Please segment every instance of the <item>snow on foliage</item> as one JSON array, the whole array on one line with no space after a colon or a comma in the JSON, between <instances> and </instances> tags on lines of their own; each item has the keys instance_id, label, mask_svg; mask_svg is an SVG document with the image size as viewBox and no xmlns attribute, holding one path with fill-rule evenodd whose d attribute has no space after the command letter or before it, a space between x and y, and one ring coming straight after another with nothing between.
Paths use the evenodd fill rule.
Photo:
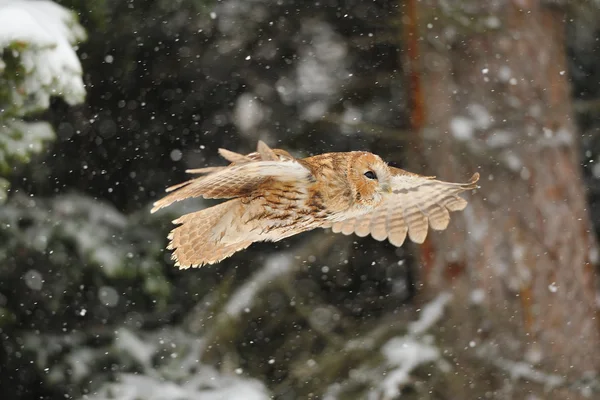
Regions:
<instances>
[{"instance_id":1,"label":"snow on foliage","mask_svg":"<svg viewBox=\"0 0 600 400\"><path fill-rule=\"evenodd\" d=\"M82 397L86 400L168 400L172 399L185 400L257 400L270 399L263 385L257 381L233 376L221 375L213 367L203 366L188 381L180 383L171 382L145 375L121 374L117 383L107 385L100 389L96 395Z\"/></svg>"},{"instance_id":2,"label":"snow on foliage","mask_svg":"<svg viewBox=\"0 0 600 400\"><path fill-rule=\"evenodd\" d=\"M381 351L385 358L387 363L390 368L377 389L377 398L386 399L395 399L400 395L401 389L411 383L411 373L419 366L437 362L440 369L446 364L440 358L440 352L433 342L433 338L426 334L442 317L446 306L453 299L450 293L442 293L422 309L418 320L411 323L408 328L408 334L401 337L393 337L382 346Z\"/></svg>"},{"instance_id":3,"label":"snow on foliage","mask_svg":"<svg viewBox=\"0 0 600 400\"><path fill-rule=\"evenodd\" d=\"M111 205L82 195L70 194L57 196L49 200L30 198L17 194L0 208L0 240L4 245L0 250L0 258L9 259L21 249L28 249L28 254L52 255L50 259L56 263L55 267L77 271L88 267L101 276L111 279L137 276L142 289L146 292L161 297L167 295L170 289L168 283L163 274L163 260L153 249L153 243L160 240L160 232L148 229L145 224L150 223L145 209L126 217ZM37 268L51 269L52 265L41 265Z\"/></svg>"},{"instance_id":4,"label":"snow on foliage","mask_svg":"<svg viewBox=\"0 0 600 400\"><path fill-rule=\"evenodd\" d=\"M129 354L134 353L134 359L143 370L145 374L123 373L117 375L117 382L106 383L93 394L84 396L84 400L107 400L111 399L128 400L165 400L169 399L190 400L219 400L223 399L236 400L265 400L271 398L263 384L256 380L235 375L222 373L212 367L202 364L198 359L202 341L178 330L166 329L140 336L122 327L118 332L115 347L116 352L121 354L125 351ZM151 360L163 360L153 365Z\"/></svg>"},{"instance_id":5,"label":"snow on foliage","mask_svg":"<svg viewBox=\"0 0 600 400\"><path fill-rule=\"evenodd\" d=\"M24 122L21 118L32 113L41 111L49 107L51 97L56 96L62 97L69 104L83 103L85 96L85 89L82 77L82 68L75 50L76 44L86 38L85 32L74 13L50 1L14 0L0 0L0 174L5 174L12 170L15 161L27 162L32 153L41 151L44 142L55 137L51 125L43 122ZM6 197L7 181L0 176L0 202Z\"/></svg>"},{"instance_id":6,"label":"snow on foliage","mask_svg":"<svg viewBox=\"0 0 600 400\"><path fill-rule=\"evenodd\" d=\"M8 67L10 61L16 63L15 67L25 74L22 79L18 79L10 94L13 107L19 107L19 115L49 107L50 96L62 96L70 105L82 102L85 97L85 90L82 78L82 68L74 48L78 42L85 40L86 36L84 29L78 22L74 13L50 1L12 0L0 0L0 46L3 50L4 73L9 74Z\"/></svg>"},{"instance_id":7,"label":"snow on foliage","mask_svg":"<svg viewBox=\"0 0 600 400\"><path fill-rule=\"evenodd\" d=\"M234 293L226 304L225 309L226 314L232 317L238 317L246 309L251 307L258 293L271 282L275 280L279 277L286 274L292 266L290 254L285 253L270 256L266 261L265 265L262 269L258 271Z\"/></svg>"},{"instance_id":8,"label":"snow on foliage","mask_svg":"<svg viewBox=\"0 0 600 400\"><path fill-rule=\"evenodd\" d=\"M420 318L409 326L409 332L414 335L419 335L425 333L435 325L441 318L443 316L444 310L447 305L452 299L452 295L449 293L442 293L424 307L420 313Z\"/></svg>"},{"instance_id":9,"label":"snow on foliage","mask_svg":"<svg viewBox=\"0 0 600 400\"><path fill-rule=\"evenodd\" d=\"M417 320L410 322L406 327L406 334L389 338L382 345L376 345L374 341L362 340L349 341L346 350L351 352L354 348L361 347L374 350L378 346L382 357L383 361L378 358L376 367L368 363L352 371L349 380L345 382L336 382L329 386L323 397L324 400L337 400L344 399L358 386L362 386L368 389L367 400L390 400L400 398L404 389L411 387L419 391L419 371L423 368L426 375L431 379L431 375L434 370L446 373L451 370L451 365L443 358L440 349L436 346L434 335L428 333L442 318L446 307L452 299L452 294L444 292L440 294L422 309ZM413 394L412 398L419 398Z\"/></svg>"},{"instance_id":10,"label":"snow on foliage","mask_svg":"<svg viewBox=\"0 0 600 400\"><path fill-rule=\"evenodd\" d=\"M301 113L301 118L310 121L315 121L321 118L326 112L330 105L329 95L344 84L349 75L345 62L348 49L339 36L328 24L317 20L312 20L304 23L300 34L308 39L299 51L299 59L296 71L297 97L304 104Z\"/></svg>"},{"instance_id":11,"label":"snow on foliage","mask_svg":"<svg viewBox=\"0 0 600 400\"><path fill-rule=\"evenodd\" d=\"M239 372L224 373L199 361L203 340L188 334L177 328L163 328L148 332L137 332L121 326L110 340L89 341L83 332L73 332L62 335L28 333L23 336L23 348L35 355L35 362L47 375L51 382L68 382L73 390L67 397L85 400L174 400L262 400L271 398L265 386L257 380L241 376ZM118 366L113 373L107 374L105 368L110 362ZM87 387L81 396L76 388L81 384ZM95 385L87 386L94 379Z\"/></svg>"},{"instance_id":12,"label":"snow on foliage","mask_svg":"<svg viewBox=\"0 0 600 400\"><path fill-rule=\"evenodd\" d=\"M399 396L401 388L407 385L411 382L410 373L415 369L421 365L437 361L440 356L439 350L434 346L409 337L403 338L397 337L391 339L382 347L382 351L386 358L388 364L397 367L387 373L380 386L384 399L394 399Z\"/></svg>"}]
</instances>

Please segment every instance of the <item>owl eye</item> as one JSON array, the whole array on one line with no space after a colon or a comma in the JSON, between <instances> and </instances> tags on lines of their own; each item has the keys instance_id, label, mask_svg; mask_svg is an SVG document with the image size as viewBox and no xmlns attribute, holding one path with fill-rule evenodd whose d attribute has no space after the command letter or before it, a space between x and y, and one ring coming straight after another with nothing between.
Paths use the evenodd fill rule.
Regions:
<instances>
[{"instance_id":1,"label":"owl eye","mask_svg":"<svg viewBox=\"0 0 600 400\"><path fill-rule=\"evenodd\" d=\"M368 171L364 173L364 176L368 178L368 179L377 180L377 178L376 174L372 171Z\"/></svg>"}]
</instances>

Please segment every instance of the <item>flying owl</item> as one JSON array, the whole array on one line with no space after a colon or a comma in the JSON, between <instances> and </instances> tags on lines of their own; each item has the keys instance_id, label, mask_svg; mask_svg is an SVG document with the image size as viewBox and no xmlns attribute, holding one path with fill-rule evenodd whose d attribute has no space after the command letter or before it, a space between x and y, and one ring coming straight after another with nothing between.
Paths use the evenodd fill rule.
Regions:
<instances>
[{"instance_id":1,"label":"flying owl","mask_svg":"<svg viewBox=\"0 0 600 400\"><path fill-rule=\"evenodd\" d=\"M362 151L328 153L300 159L296 159L284 150L271 148L259 140L256 152L245 155L219 148L219 154L231 163L227 166L202 168L186 171L200 176L167 189L168 195L154 203L152 213L175 202L194 197L209 199L231 199L217 205L182 216L172 222L179 225L168 236L176 266L182 269L216 263L259 241L278 241L290 236L316 228L328 228L346 235L354 233L361 237L369 235L380 242L387 238L394 246L401 246L407 235L413 242L423 243L428 232L428 225L435 230L444 230L449 224L449 212L465 209L468 202L457 194L474 189L479 178L478 172L466 183L454 183L444 182L389 166L377 155Z\"/></svg>"}]
</instances>

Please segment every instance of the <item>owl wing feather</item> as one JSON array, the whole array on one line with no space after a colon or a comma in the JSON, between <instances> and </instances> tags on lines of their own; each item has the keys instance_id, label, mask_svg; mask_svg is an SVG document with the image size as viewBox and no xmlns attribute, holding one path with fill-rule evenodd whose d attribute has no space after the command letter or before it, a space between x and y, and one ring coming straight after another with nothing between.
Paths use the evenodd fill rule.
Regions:
<instances>
[{"instance_id":1,"label":"owl wing feather","mask_svg":"<svg viewBox=\"0 0 600 400\"><path fill-rule=\"evenodd\" d=\"M232 163L245 163L253 161L253 158L250 157L250 155L245 155L228 150L223 148L219 148L218 151L221 156L228 161Z\"/></svg>"},{"instance_id":2,"label":"owl wing feather","mask_svg":"<svg viewBox=\"0 0 600 400\"><path fill-rule=\"evenodd\" d=\"M238 251L246 248L253 242L242 237L230 243L222 243L221 238L229 227L235 226L242 209L240 199L233 199L206 209L184 215L172 222L178 225L168 236L169 242L167 249L173 250L172 257L176 266L182 269L216 263Z\"/></svg>"},{"instance_id":3,"label":"owl wing feather","mask_svg":"<svg viewBox=\"0 0 600 400\"><path fill-rule=\"evenodd\" d=\"M397 168L392 168L392 193L373 212L330 224L333 232L340 232L346 235L354 233L361 237L371 234L374 239L381 241L388 239L394 246L401 246L405 240L407 235L414 243L423 243L428 233L428 226L435 230L442 230L446 229L450 220L449 212L462 210L466 207L467 201L457 195L465 191L475 189L479 176L478 172L466 183L455 183L440 181L433 178L411 173Z\"/></svg>"},{"instance_id":4,"label":"owl wing feather","mask_svg":"<svg viewBox=\"0 0 600 400\"><path fill-rule=\"evenodd\" d=\"M249 195L260 185L268 180L289 181L308 181L311 176L311 172L288 153L282 150L269 148L264 142L259 141L257 152L244 155L220 148L220 154L232 163L228 166L220 167L209 167L191 170L187 172L204 175L170 187L165 190L170 194L155 202L151 212L153 213L175 202L196 197L202 197L206 199L235 198Z\"/></svg>"},{"instance_id":5,"label":"owl wing feather","mask_svg":"<svg viewBox=\"0 0 600 400\"><path fill-rule=\"evenodd\" d=\"M186 173L191 174L195 174L204 175L210 173L216 172L224 169L228 167L225 166L221 166L217 167L206 167L194 169L190 169L186 170ZM180 183L180 185L176 185L172 186L166 190L167 192L173 190L181 185Z\"/></svg>"},{"instance_id":6,"label":"owl wing feather","mask_svg":"<svg viewBox=\"0 0 600 400\"><path fill-rule=\"evenodd\" d=\"M243 164L255 161L273 161L278 159L271 156L271 153L276 154L274 153L282 152L289 155L289 153L279 149L271 149L263 142L259 140L257 148L258 151L246 155L222 148L217 149L220 156L231 163L229 166L213 167L206 167L195 169L189 169L185 172L192 174L204 174L221 170L236 164ZM293 157L289 158L293 160Z\"/></svg>"},{"instance_id":7,"label":"owl wing feather","mask_svg":"<svg viewBox=\"0 0 600 400\"><path fill-rule=\"evenodd\" d=\"M259 142L256 152L245 155L224 149L219 149L220 155L231 163L227 166L193 169L186 172L203 175L197 178L172 186L166 190L171 193L155 203L151 213L178 201L193 197L216 198L235 198L218 205L184 215L172 222L178 226L168 235L169 242L168 249L173 250L172 257L178 267L182 269L216 263L249 246L254 241L245 237L243 228L229 229L238 225L245 208L240 197L250 194L265 182L274 180L283 182L308 180L312 178L310 171L287 152L279 149L271 149L263 142Z\"/></svg>"},{"instance_id":8,"label":"owl wing feather","mask_svg":"<svg viewBox=\"0 0 600 400\"><path fill-rule=\"evenodd\" d=\"M279 158L275 151L269 147L266 143L261 140L259 140L257 146L257 151L260 156L262 160L276 161L280 159Z\"/></svg>"}]
</instances>

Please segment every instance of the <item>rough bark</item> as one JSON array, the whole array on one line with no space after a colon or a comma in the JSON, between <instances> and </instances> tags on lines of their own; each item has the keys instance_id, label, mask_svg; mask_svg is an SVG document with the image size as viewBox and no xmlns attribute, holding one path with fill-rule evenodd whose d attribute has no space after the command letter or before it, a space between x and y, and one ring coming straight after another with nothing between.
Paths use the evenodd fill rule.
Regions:
<instances>
[{"instance_id":1,"label":"rough bark","mask_svg":"<svg viewBox=\"0 0 600 400\"><path fill-rule=\"evenodd\" d=\"M532 392L547 398L544 391L554 386L552 398L578 398L589 391L588 378L600 365L600 342L597 316L595 267L598 251L588 214L578 155L578 134L572 118L572 106L566 61L564 32L566 16L559 8L544 5L540 0L459 1L427 0L413 3L404 16L406 46L418 46L418 51L405 52L404 59L412 73L418 149L413 158L413 169L439 176L446 180L462 180L477 170L482 174L481 189L472 195L463 219L453 221L450 232L432 235L421 251L424 296L429 297L442 288L452 287L456 297L443 335L460 377L450 389L457 398L475 398L483 392L505 393L509 397ZM538 383L533 379L515 380L515 363L542 372ZM473 360L488 368L473 368Z\"/></svg>"}]
</instances>

